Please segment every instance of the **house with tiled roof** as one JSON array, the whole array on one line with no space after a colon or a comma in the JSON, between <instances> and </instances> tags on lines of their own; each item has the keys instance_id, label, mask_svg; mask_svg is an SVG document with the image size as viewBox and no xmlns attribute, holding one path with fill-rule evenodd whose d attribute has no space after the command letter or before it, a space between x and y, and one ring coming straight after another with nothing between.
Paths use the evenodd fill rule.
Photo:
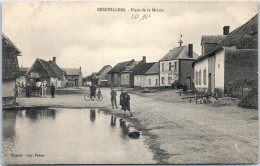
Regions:
<instances>
[{"instance_id":1,"label":"house with tiled roof","mask_svg":"<svg viewBox=\"0 0 260 166\"><path fill-rule=\"evenodd\" d=\"M135 69L137 67L142 64L146 63L146 56L143 56L143 59L140 61L135 61L135 64L131 66L127 66L122 72L121 70L121 86L126 87L134 87L134 76L133 72Z\"/></svg>"},{"instance_id":2,"label":"house with tiled roof","mask_svg":"<svg viewBox=\"0 0 260 166\"><path fill-rule=\"evenodd\" d=\"M5 106L13 105L16 101L16 88L15 90L16 79L19 78L19 67L18 60L17 56L21 56L21 52L14 44L6 35L2 33L2 104L5 108Z\"/></svg>"},{"instance_id":3,"label":"house with tiled roof","mask_svg":"<svg viewBox=\"0 0 260 166\"><path fill-rule=\"evenodd\" d=\"M193 44L186 45L182 46L182 42L180 39L180 45L179 47L175 47L167 53L164 57L159 60L159 67L160 71L159 76L159 85L162 86L171 86L174 81L178 81L182 83L185 83L190 89L192 86L192 82L193 72L192 63L198 58L198 54L193 51Z\"/></svg>"},{"instance_id":4,"label":"house with tiled roof","mask_svg":"<svg viewBox=\"0 0 260 166\"><path fill-rule=\"evenodd\" d=\"M158 87L159 85L159 73L160 71L159 66L159 62L155 62L149 70L145 73L146 79L147 82L145 87Z\"/></svg>"},{"instance_id":5,"label":"house with tiled roof","mask_svg":"<svg viewBox=\"0 0 260 166\"><path fill-rule=\"evenodd\" d=\"M122 72L133 66L137 65L136 64L135 60L133 58L133 60L121 62L117 64L107 73L110 75L111 79L111 86L121 86L121 72Z\"/></svg>"},{"instance_id":6,"label":"house with tiled roof","mask_svg":"<svg viewBox=\"0 0 260 166\"><path fill-rule=\"evenodd\" d=\"M227 36L220 41L211 49L203 56L199 57L193 64L194 68L194 83L197 90L209 93L213 93L221 97L226 94L227 96L242 97L243 95L243 88L249 89L253 87L245 87L249 84L256 85L258 80L257 72L258 52L258 13L250 20L230 33L226 33Z\"/></svg>"},{"instance_id":7,"label":"house with tiled roof","mask_svg":"<svg viewBox=\"0 0 260 166\"><path fill-rule=\"evenodd\" d=\"M97 82L98 86L110 86L111 84L111 78L109 74L106 74L112 69L111 65L106 65L101 68L103 69L99 69L101 70L96 74L97 80Z\"/></svg>"},{"instance_id":8,"label":"house with tiled roof","mask_svg":"<svg viewBox=\"0 0 260 166\"><path fill-rule=\"evenodd\" d=\"M66 74L66 87L81 87L82 85L82 74L81 67L77 68L62 68L63 72L64 70Z\"/></svg>"},{"instance_id":9,"label":"house with tiled roof","mask_svg":"<svg viewBox=\"0 0 260 166\"><path fill-rule=\"evenodd\" d=\"M146 87L147 85L147 76L144 74L156 63L152 62L154 63L145 63L138 65L137 66L133 68L134 82L134 87Z\"/></svg>"},{"instance_id":10,"label":"house with tiled roof","mask_svg":"<svg viewBox=\"0 0 260 166\"><path fill-rule=\"evenodd\" d=\"M56 63L56 57L53 57L53 60L46 61L42 59L36 58L36 59L25 75L28 82L29 80L33 85L37 82L47 81L48 86L49 85L52 83L58 88L65 87L66 85L66 72L61 69Z\"/></svg>"}]
</instances>

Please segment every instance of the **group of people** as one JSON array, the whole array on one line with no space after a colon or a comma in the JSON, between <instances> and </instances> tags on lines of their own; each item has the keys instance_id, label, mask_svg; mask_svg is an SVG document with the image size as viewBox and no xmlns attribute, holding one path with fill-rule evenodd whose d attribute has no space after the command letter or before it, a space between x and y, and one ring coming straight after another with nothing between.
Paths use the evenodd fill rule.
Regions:
<instances>
[{"instance_id":1,"label":"group of people","mask_svg":"<svg viewBox=\"0 0 260 166\"><path fill-rule=\"evenodd\" d=\"M130 110L130 97L127 91L123 89L122 88L120 96L120 100L121 110L124 110L125 115L126 114L126 110L128 110L131 116L133 116ZM114 107L118 108L117 105L116 98L117 94L115 90L113 89L115 88L111 88L111 93L110 91L111 99L112 109L114 109Z\"/></svg>"},{"instance_id":2,"label":"group of people","mask_svg":"<svg viewBox=\"0 0 260 166\"><path fill-rule=\"evenodd\" d=\"M33 87L31 82L29 81L27 84L23 83L17 82L16 87L17 97L21 97L21 95L23 91L23 89L25 89L26 95L27 98L31 97ZM36 82L36 97L42 97L46 98L46 94L48 86L47 85L47 81L42 81L44 82ZM52 82L50 89L52 98L56 97L55 96L55 87Z\"/></svg>"}]
</instances>

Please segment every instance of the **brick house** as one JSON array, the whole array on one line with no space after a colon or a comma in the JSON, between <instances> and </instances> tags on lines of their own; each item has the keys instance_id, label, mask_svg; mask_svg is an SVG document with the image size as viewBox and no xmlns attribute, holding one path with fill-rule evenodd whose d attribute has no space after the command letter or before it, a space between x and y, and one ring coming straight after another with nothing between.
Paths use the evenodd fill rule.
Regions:
<instances>
[{"instance_id":1,"label":"brick house","mask_svg":"<svg viewBox=\"0 0 260 166\"><path fill-rule=\"evenodd\" d=\"M52 83L56 86L54 87L60 88L65 87L66 83L66 74L56 63L56 57L53 57L53 60L46 61L42 59L36 58L36 59L30 68L25 75L26 75L27 82L28 81L32 82L33 85L37 82L47 81L48 86L49 85Z\"/></svg>"},{"instance_id":2,"label":"brick house","mask_svg":"<svg viewBox=\"0 0 260 166\"><path fill-rule=\"evenodd\" d=\"M15 87L16 83L16 79L19 78L19 69L18 60L17 56L21 56L21 52L14 44L9 38L2 33L2 105L5 106L12 105L15 103L16 99L16 91Z\"/></svg>"},{"instance_id":3,"label":"brick house","mask_svg":"<svg viewBox=\"0 0 260 166\"><path fill-rule=\"evenodd\" d=\"M183 46L182 47L180 42L180 46L174 48L161 59L160 58L159 65L160 70L159 75L159 85L162 86L171 86L174 81L178 81L182 83L186 83L186 84L189 88L192 86L192 82L193 72L192 63L198 58L198 54L193 51L193 45L191 44Z\"/></svg>"},{"instance_id":4,"label":"brick house","mask_svg":"<svg viewBox=\"0 0 260 166\"><path fill-rule=\"evenodd\" d=\"M241 96L241 87L243 87L245 82L251 82L251 84L257 84L258 80L257 72L258 68L257 61L258 63L258 29L257 31L258 25L257 19L258 15L256 15L250 20L230 33L224 33L228 35L222 40L214 47L207 53L196 60L193 65L194 67L195 88L200 91L211 93L216 93L220 98L226 94L229 96Z\"/></svg>"}]
</instances>

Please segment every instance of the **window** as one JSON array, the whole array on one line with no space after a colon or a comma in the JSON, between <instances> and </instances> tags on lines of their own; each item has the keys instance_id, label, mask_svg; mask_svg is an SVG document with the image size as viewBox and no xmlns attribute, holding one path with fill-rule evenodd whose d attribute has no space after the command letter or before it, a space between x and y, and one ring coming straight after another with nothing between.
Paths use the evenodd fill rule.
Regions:
<instances>
[{"instance_id":1,"label":"window","mask_svg":"<svg viewBox=\"0 0 260 166\"><path fill-rule=\"evenodd\" d=\"M171 67L172 67L170 62L169 65L169 71L171 71Z\"/></svg>"},{"instance_id":2,"label":"window","mask_svg":"<svg viewBox=\"0 0 260 166\"><path fill-rule=\"evenodd\" d=\"M162 71L164 71L164 63L162 63Z\"/></svg>"},{"instance_id":3,"label":"window","mask_svg":"<svg viewBox=\"0 0 260 166\"><path fill-rule=\"evenodd\" d=\"M168 84L171 85L172 81L172 77L168 77Z\"/></svg>"},{"instance_id":4,"label":"window","mask_svg":"<svg viewBox=\"0 0 260 166\"><path fill-rule=\"evenodd\" d=\"M196 71L195 78L196 85L198 85L198 71Z\"/></svg>"},{"instance_id":5,"label":"window","mask_svg":"<svg viewBox=\"0 0 260 166\"><path fill-rule=\"evenodd\" d=\"M154 80L156 81L156 85L158 85L158 79Z\"/></svg>"},{"instance_id":6,"label":"window","mask_svg":"<svg viewBox=\"0 0 260 166\"><path fill-rule=\"evenodd\" d=\"M151 80L150 78L148 84L151 85Z\"/></svg>"},{"instance_id":7,"label":"window","mask_svg":"<svg viewBox=\"0 0 260 166\"><path fill-rule=\"evenodd\" d=\"M174 69L177 70L177 62L174 62Z\"/></svg>"},{"instance_id":8,"label":"window","mask_svg":"<svg viewBox=\"0 0 260 166\"><path fill-rule=\"evenodd\" d=\"M201 85L201 79L202 75L201 74L201 69L199 72L199 85Z\"/></svg>"},{"instance_id":9,"label":"window","mask_svg":"<svg viewBox=\"0 0 260 166\"><path fill-rule=\"evenodd\" d=\"M165 84L165 77L161 77L162 86L163 85Z\"/></svg>"},{"instance_id":10,"label":"window","mask_svg":"<svg viewBox=\"0 0 260 166\"><path fill-rule=\"evenodd\" d=\"M203 84L206 85L206 77L207 73L206 75L206 69L204 69L203 74Z\"/></svg>"}]
</instances>

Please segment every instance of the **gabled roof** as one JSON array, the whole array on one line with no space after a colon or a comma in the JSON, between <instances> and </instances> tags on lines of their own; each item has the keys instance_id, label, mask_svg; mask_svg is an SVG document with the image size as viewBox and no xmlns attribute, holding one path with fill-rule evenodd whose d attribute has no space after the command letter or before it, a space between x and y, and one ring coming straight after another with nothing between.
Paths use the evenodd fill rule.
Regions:
<instances>
[{"instance_id":1,"label":"gabled roof","mask_svg":"<svg viewBox=\"0 0 260 166\"><path fill-rule=\"evenodd\" d=\"M58 78L64 74L66 73L57 65L57 64L52 61L46 61L42 59L37 58L33 65L32 65L33 67L36 62L37 61L41 62L40 63L49 75L49 76L53 77ZM28 73L31 69L29 69L26 74L27 75Z\"/></svg>"},{"instance_id":2,"label":"gabled roof","mask_svg":"<svg viewBox=\"0 0 260 166\"><path fill-rule=\"evenodd\" d=\"M80 68L62 68L62 70L66 72L66 75L79 75L80 72Z\"/></svg>"},{"instance_id":3,"label":"gabled roof","mask_svg":"<svg viewBox=\"0 0 260 166\"><path fill-rule=\"evenodd\" d=\"M105 65L97 74L97 75L101 75L108 67L111 67L112 69L111 65Z\"/></svg>"},{"instance_id":4,"label":"gabled roof","mask_svg":"<svg viewBox=\"0 0 260 166\"><path fill-rule=\"evenodd\" d=\"M145 74L149 75L150 74L159 74L159 62L157 62L152 65L152 66Z\"/></svg>"},{"instance_id":5,"label":"gabled roof","mask_svg":"<svg viewBox=\"0 0 260 166\"><path fill-rule=\"evenodd\" d=\"M2 37L5 41L6 42L14 48L14 49L17 51L18 57L21 52L11 40L2 32Z\"/></svg>"},{"instance_id":6,"label":"gabled roof","mask_svg":"<svg viewBox=\"0 0 260 166\"><path fill-rule=\"evenodd\" d=\"M204 35L206 36L202 36L201 43L202 44L217 44L227 36L225 35Z\"/></svg>"},{"instance_id":7,"label":"gabled roof","mask_svg":"<svg viewBox=\"0 0 260 166\"><path fill-rule=\"evenodd\" d=\"M205 58L214 54L215 52L224 47L230 47L234 46L238 49L257 49L258 47L258 14L255 15L255 16L246 23L236 29L229 34L216 46L204 56L203 57L199 57L195 62L195 63Z\"/></svg>"},{"instance_id":8,"label":"gabled roof","mask_svg":"<svg viewBox=\"0 0 260 166\"><path fill-rule=\"evenodd\" d=\"M154 62L152 63L145 63L135 66L132 70L134 75L143 75L156 63Z\"/></svg>"},{"instance_id":9,"label":"gabled roof","mask_svg":"<svg viewBox=\"0 0 260 166\"><path fill-rule=\"evenodd\" d=\"M108 73L109 74L120 73L125 67L129 65L136 60L134 60L133 58L133 60L122 62L119 63L111 69Z\"/></svg>"},{"instance_id":10,"label":"gabled roof","mask_svg":"<svg viewBox=\"0 0 260 166\"><path fill-rule=\"evenodd\" d=\"M178 59L196 59L198 58L198 54L196 54L193 50L193 58L189 57L189 49L187 45L185 46L175 47L161 59L160 60L160 61L164 61Z\"/></svg>"}]
</instances>

